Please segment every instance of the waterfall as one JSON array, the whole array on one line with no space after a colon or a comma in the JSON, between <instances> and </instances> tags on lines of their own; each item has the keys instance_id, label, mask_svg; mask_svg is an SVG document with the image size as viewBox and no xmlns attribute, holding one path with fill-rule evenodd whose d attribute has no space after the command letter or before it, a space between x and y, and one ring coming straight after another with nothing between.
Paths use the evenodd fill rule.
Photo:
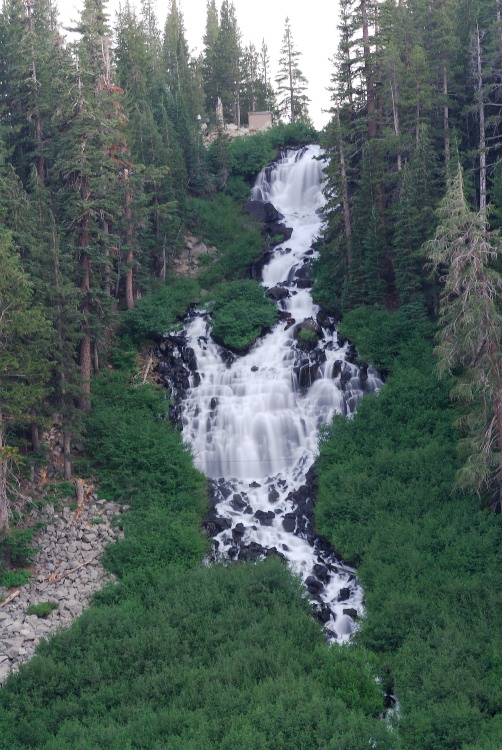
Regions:
<instances>
[{"instance_id":1,"label":"waterfall","mask_svg":"<svg viewBox=\"0 0 502 750\"><path fill-rule=\"evenodd\" d=\"M330 421L334 413L351 415L364 392L377 390L380 384L376 371L355 365L352 347L338 337L334 322L320 315L310 296L307 267L314 253L311 245L322 229L322 211L325 201L322 191L323 168L322 153L318 146L309 146L299 151L289 150L279 161L261 172L253 190L252 199L271 202L294 231L290 239L274 248L273 257L263 270L263 285L269 289L280 286L289 294L279 302L281 317L271 332L259 339L246 355L233 359L210 337L210 320L204 311L197 312L188 323L184 334L196 360L182 404L181 413L184 440L191 446L197 464L211 480L214 505L212 516L215 558L251 559L272 553L281 555L305 583L329 638L344 641L349 637L362 610L362 594L353 572L325 542L315 537L312 520L313 493L306 478L316 456L320 426ZM312 350L302 349L295 337L296 326L309 319L319 332L320 340Z\"/></svg>"}]
</instances>

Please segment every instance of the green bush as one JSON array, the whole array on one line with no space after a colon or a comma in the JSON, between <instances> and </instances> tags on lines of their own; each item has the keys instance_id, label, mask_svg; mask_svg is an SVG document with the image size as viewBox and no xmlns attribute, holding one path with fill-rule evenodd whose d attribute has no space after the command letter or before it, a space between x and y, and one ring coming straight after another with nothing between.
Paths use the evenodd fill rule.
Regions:
<instances>
[{"instance_id":1,"label":"green bush","mask_svg":"<svg viewBox=\"0 0 502 750\"><path fill-rule=\"evenodd\" d=\"M26 613L28 615L35 615L40 618L43 618L49 615L53 610L58 608L58 602L47 601L36 605L30 605Z\"/></svg>"},{"instance_id":2,"label":"green bush","mask_svg":"<svg viewBox=\"0 0 502 750\"><path fill-rule=\"evenodd\" d=\"M145 296L142 300L138 301L134 309L124 313L121 323L121 333L125 336L130 338L134 343L139 344L145 339L157 339L173 329L177 319L183 315L200 292L200 287L196 280L177 277L175 283L163 285L153 292ZM115 347L116 356L120 361L120 351ZM126 354L131 351L128 345L125 349Z\"/></svg>"},{"instance_id":3,"label":"green bush","mask_svg":"<svg viewBox=\"0 0 502 750\"><path fill-rule=\"evenodd\" d=\"M201 286L207 289L222 281L242 278L251 264L261 255L264 245L261 234L249 215L245 214L239 204L228 195L218 194L210 202L199 199L190 199L189 204L190 211L189 224L193 232L208 244L216 246L218 255L213 265L199 273L199 281Z\"/></svg>"},{"instance_id":4,"label":"green bush","mask_svg":"<svg viewBox=\"0 0 502 750\"><path fill-rule=\"evenodd\" d=\"M231 170L233 175L244 177L249 179L255 176L274 159L275 149L272 145L268 134L257 133L251 137L242 137L233 139L229 146L230 164Z\"/></svg>"},{"instance_id":5,"label":"green bush","mask_svg":"<svg viewBox=\"0 0 502 750\"><path fill-rule=\"evenodd\" d=\"M22 586L30 582L31 578L31 574L27 571L23 570L10 570L8 571L0 572L0 585L8 588L12 588Z\"/></svg>"},{"instance_id":6,"label":"green bush","mask_svg":"<svg viewBox=\"0 0 502 750\"><path fill-rule=\"evenodd\" d=\"M264 288L257 282L250 280L244 280L221 284L215 291L210 300L210 305L212 312L212 334L214 338L230 349L239 352L247 350L264 331L276 322L277 316L275 304L266 296Z\"/></svg>"},{"instance_id":7,"label":"green bush","mask_svg":"<svg viewBox=\"0 0 502 750\"><path fill-rule=\"evenodd\" d=\"M8 554L12 563L16 566L26 566L32 561L37 551L32 546L33 537L36 531L35 526L22 529L16 528L10 528L0 542L0 553Z\"/></svg>"}]
</instances>

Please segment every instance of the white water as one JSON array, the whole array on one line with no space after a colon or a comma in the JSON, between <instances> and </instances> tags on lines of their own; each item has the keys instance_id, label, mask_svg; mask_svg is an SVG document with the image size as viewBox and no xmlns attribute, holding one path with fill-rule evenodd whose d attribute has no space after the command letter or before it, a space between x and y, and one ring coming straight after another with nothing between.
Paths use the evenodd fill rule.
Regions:
<instances>
[{"instance_id":1,"label":"white water","mask_svg":"<svg viewBox=\"0 0 502 750\"><path fill-rule=\"evenodd\" d=\"M370 369L366 380L360 377L359 368L345 361L347 346L339 348L336 335L324 329L318 348L325 351L326 360L319 368L310 387L301 389L298 380L298 362L302 359L304 368L309 366L309 353L298 351L294 337L294 325L288 327L283 319L246 354L228 366L222 358L222 348L212 341L207 317L201 312L187 326L188 345L194 349L201 378L199 386L193 379L183 406L183 436L194 452L198 466L211 478L216 480L217 512L230 526L215 537L215 556L239 557L241 548L256 543L267 549L275 548L304 580L313 575L314 565L324 583L315 597L324 611L328 636L344 642L354 629L354 619L342 611L347 608L362 612L362 593L350 571L340 564L340 558L315 538L309 524L296 524L296 533L284 530L284 516L294 510L290 493L305 484L305 474L312 464L317 451L319 426L331 420L333 413L351 414L364 391L377 390L380 383L375 372ZM291 239L276 248L272 259L263 272L263 283L268 289L287 281L291 296L279 304L298 324L317 315L318 309L313 303L308 289L297 289L294 272L302 267L313 242L322 229L322 163L314 158L321 154L319 147L311 146L301 151L290 151L275 166L260 173L252 197L256 200L270 201L284 216L284 223L294 229ZM256 511L274 512L273 519L262 525L255 516ZM345 377L332 377L337 359ZM286 528L295 525L290 516Z\"/></svg>"}]
</instances>

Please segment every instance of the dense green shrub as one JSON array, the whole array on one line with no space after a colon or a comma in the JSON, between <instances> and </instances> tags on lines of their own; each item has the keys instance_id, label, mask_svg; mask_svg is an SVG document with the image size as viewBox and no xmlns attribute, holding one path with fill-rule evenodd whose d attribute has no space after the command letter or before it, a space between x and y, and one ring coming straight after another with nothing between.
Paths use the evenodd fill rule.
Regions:
<instances>
[{"instance_id":1,"label":"dense green shrub","mask_svg":"<svg viewBox=\"0 0 502 750\"><path fill-rule=\"evenodd\" d=\"M30 582L31 578L31 574L25 570L20 569L18 570L9 570L0 572L0 585L8 588L12 588L24 585Z\"/></svg>"},{"instance_id":2,"label":"dense green shrub","mask_svg":"<svg viewBox=\"0 0 502 750\"><path fill-rule=\"evenodd\" d=\"M121 331L125 336L129 336L134 343L140 343L145 339L151 338L155 339L160 337L172 329L178 317L182 316L190 304L196 298L200 291L200 287L196 280L177 277L175 282L163 285L137 302L133 310L124 313L121 324Z\"/></svg>"},{"instance_id":3,"label":"dense green shrub","mask_svg":"<svg viewBox=\"0 0 502 750\"><path fill-rule=\"evenodd\" d=\"M275 150L271 143L271 140L268 134L257 133L252 137L243 137L233 139L229 146L230 166L233 175L251 178L255 176L265 167L271 162L275 154Z\"/></svg>"},{"instance_id":4,"label":"dense green shrub","mask_svg":"<svg viewBox=\"0 0 502 750\"><path fill-rule=\"evenodd\" d=\"M8 555L12 563L16 566L26 566L32 561L36 553L36 549L32 545L32 541L36 530L35 526L26 528L13 528L9 529L0 541L0 555Z\"/></svg>"},{"instance_id":5,"label":"dense green shrub","mask_svg":"<svg viewBox=\"0 0 502 750\"><path fill-rule=\"evenodd\" d=\"M382 709L382 696L368 662L362 653L356 659L352 650L326 646L319 626L312 620L298 581L294 579L278 558L256 565L215 566L171 573L160 579L128 581L128 598L104 597L69 629L39 648L39 655L0 691L0 748L54 750L113 748L199 750L286 750L367 749L371 740L382 750L393 748L392 734L378 716Z\"/></svg>"},{"instance_id":6,"label":"dense green shrub","mask_svg":"<svg viewBox=\"0 0 502 750\"><path fill-rule=\"evenodd\" d=\"M276 322L277 317L276 306L266 295L263 287L257 282L249 280L231 282L218 286L210 300L210 307L212 311L212 335L224 345L238 352L245 351L268 328Z\"/></svg>"},{"instance_id":7,"label":"dense green shrub","mask_svg":"<svg viewBox=\"0 0 502 750\"><path fill-rule=\"evenodd\" d=\"M477 737L493 734L492 717L502 710L502 684L500 677L501 632L498 625L502 576L501 555L502 519L480 508L476 497L451 492L457 465L457 434L453 425L457 416L449 398L449 384L436 380L431 342L401 316L371 309L356 310L347 316L342 330L359 345L359 331L362 356L371 360L376 352L391 374L378 396L365 397L354 420L335 419L322 444L318 463L319 487L316 521L319 529L346 556L359 563L358 573L366 594L366 615L357 641L378 656L378 673L394 686L400 702L402 740L405 750L449 750L476 746Z\"/></svg>"},{"instance_id":8,"label":"dense green shrub","mask_svg":"<svg viewBox=\"0 0 502 750\"><path fill-rule=\"evenodd\" d=\"M101 493L112 499L126 501L133 506L133 511L122 520L126 533L126 538L110 547L107 554L107 561L111 571L122 575L139 567L164 568L174 564L190 564L202 557L208 545L198 531L207 503L204 477L193 467L189 452L182 445L179 433L173 429L167 420L168 404L164 394L151 385L135 388L126 386L127 376L122 373L109 373L95 380L93 395L93 411L87 423L87 447L94 457Z\"/></svg>"},{"instance_id":9,"label":"dense green shrub","mask_svg":"<svg viewBox=\"0 0 502 750\"><path fill-rule=\"evenodd\" d=\"M198 199L190 199L190 226L193 232L210 245L215 245L219 252L216 261L208 268L199 274L201 286L209 288L222 281L243 278L252 262L260 256L263 250L263 240L260 232L252 220L230 196L218 194L211 202Z\"/></svg>"}]
</instances>

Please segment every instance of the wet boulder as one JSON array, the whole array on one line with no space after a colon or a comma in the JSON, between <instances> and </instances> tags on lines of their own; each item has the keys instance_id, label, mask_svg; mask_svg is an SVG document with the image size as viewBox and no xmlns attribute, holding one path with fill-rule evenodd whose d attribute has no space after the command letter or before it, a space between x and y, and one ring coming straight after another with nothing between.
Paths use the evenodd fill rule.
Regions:
<instances>
[{"instance_id":1,"label":"wet boulder","mask_svg":"<svg viewBox=\"0 0 502 750\"><path fill-rule=\"evenodd\" d=\"M290 296L288 289L284 287L279 286L275 286L267 291L267 296L276 301L280 301Z\"/></svg>"},{"instance_id":2,"label":"wet boulder","mask_svg":"<svg viewBox=\"0 0 502 750\"><path fill-rule=\"evenodd\" d=\"M322 582L318 580L315 576L311 575L305 579L305 584L309 592L314 595L318 595L322 590L324 586Z\"/></svg>"},{"instance_id":3,"label":"wet boulder","mask_svg":"<svg viewBox=\"0 0 502 750\"><path fill-rule=\"evenodd\" d=\"M273 511L268 511L258 510L254 513L254 517L258 520L261 525L267 526L271 526L275 518L275 515Z\"/></svg>"},{"instance_id":4,"label":"wet boulder","mask_svg":"<svg viewBox=\"0 0 502 750\"><path fill-rule=\"evenodd\" d=\"M282 214L279 213L272 203L254 200L250 200L245 203L245 210L255 219L259 222L267 224L269 223L276 222L283 218Z\"/></svg>"},{"instance_id":5,"label":"wet boulder","mask_svg":"<svg viewBox=\"0 0 502 750\"><path fill-rule=\"evenodd\" d=\"M286 532L291 533L295 532L296 526L296 520L297 522L296 514L291 512L284 515L282 522L283 527Z\"/></svg>"},{"instance_id":6,"label":"wet boulder","mask_svg":"<svg viewBox=\"0 0 502 750\"><path fill-rule=\"evenodd\" d=\"M346 587L340 589L338 596L338 601L341 602L346 601L350 598L351 592L350 588Z\"/></svg>"}]
</instances>

